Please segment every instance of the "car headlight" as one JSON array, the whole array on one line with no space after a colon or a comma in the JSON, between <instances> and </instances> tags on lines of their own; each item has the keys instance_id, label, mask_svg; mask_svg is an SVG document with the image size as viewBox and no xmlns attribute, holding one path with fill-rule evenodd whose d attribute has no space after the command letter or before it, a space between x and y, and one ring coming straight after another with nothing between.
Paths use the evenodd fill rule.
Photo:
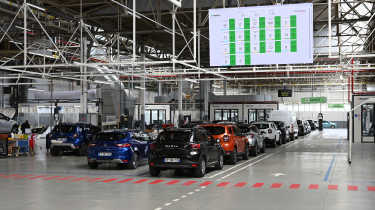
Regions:
<instances>
[{"instance_id":1,"label":"car headlight","mask_svg":"<svg viewBox=\"0 0 375 210\"><path fill-rule=\"evenodd\" d=\"M190 154L192 156L199 154L198 153L198 151L191 151Z\"/></svg>"},{"instance_id":2,"label":"car headlight","mask_svg":"<svg viewBox=\"0 0 375 210\"><path fill-rule=\"evenodd\" d=\"M248 138L248 140L249 144L253 144L254 140L253 138Z\"/></svg>"}]
</instances>

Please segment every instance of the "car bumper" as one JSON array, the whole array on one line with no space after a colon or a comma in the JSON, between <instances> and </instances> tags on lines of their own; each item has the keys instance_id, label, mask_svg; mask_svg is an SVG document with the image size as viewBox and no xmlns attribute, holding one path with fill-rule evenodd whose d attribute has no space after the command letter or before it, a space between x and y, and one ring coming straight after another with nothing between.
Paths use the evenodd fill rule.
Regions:
<instances>
[{"instance_id":1,"label":"car bumper","mask_svg":"<svg viewBox=\"0 0 375 210\"><path fill-rule=\"evenodd\" d=\"M88 161L88 163L114 163L119 164L124 163L128 163L128 160L114 159L99 159L89 158Z\"/></svg>"},{"instance_id":2,"label":"car bumper","mask_svg":"<svg viewBox=\"0 0 375 210\"><path fill-rule=\"evenodd\" d=\"M190 169L195 168L199 166L199 161L184 159L181 160L181 162L175 163L166 163L161 159L152 159L154 160L149 160L149 162L150 166L162 169Z\"/></svg>"},{"instance_id":3,"label":"car bumper","mask_svg":"<svg viewBox=\"0 0 375 210\"><path fill-rule=\"evenodd\" d=\"M52 143L50 147L51 149L54 148L58 148L66 150L75 150L79 148L80 147L73 145L75 144L69 143L62 143L56 144Z\"/></svg>"}]
</instances>

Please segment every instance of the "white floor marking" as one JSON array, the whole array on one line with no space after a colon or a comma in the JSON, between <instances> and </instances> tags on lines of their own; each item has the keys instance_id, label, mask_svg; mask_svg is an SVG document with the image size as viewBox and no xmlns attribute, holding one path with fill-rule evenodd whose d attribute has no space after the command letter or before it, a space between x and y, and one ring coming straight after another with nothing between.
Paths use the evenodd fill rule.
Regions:
<instances>
[{"instance_id":1,"label":"white floor marking","mask_svg":"<svg viewBox=\"0 0 375 210\"><path fill-rule=\"evenodd\" d=\"M186 194L191 195L195 193L193 192L190 192Z\"/></svg>"},{"instance_id":2,"label":"white floor marking","mask_svg":"<svg viewBox=\"0 0 375 210\"><path fill-rule=\"evenodd\" d=\"M200 187L203 189L204 189L207 187L205 186Z\"/></svg>"},{"instance_id":3,"label":"white floor marking","mask_svg":"<svg viewBox=\"0 0 375 210\"><path fill-rule=\"evenodd\" d=\"M172 204L173 203L166 203L165 206L168 206Z\"/></svg>"},{"instance_id":4,"label":"white floor marking","mask_svg":"<svg viewBox=\"0 0 375 210\"><path fill-rule=\"evenodd\" d=\"M186 198L187 196L186 195L182 195L181 198Z\"/></svg>"},{"instance_id":5,"label":"white floor marking","mask_svg":"<svg viewBox=\"0 0 375 210\"><path fill-rule=\"evenodd\" d=\"M181 199L175 199L172 201L177 202Z\"/></svg>"},{"instance_id":6,"label":"white floor marking","mask_svg":"<svg viewBox=\"0 0 375 210\"><path fill-rule=\"evenodd\" d=\"M201 190L199 189L195 189L196 192L199 192Z\"/></svg>"},{"instance_id":7,"label":"white floor marking","mask_svg":"<svg viewBox=\"0 0 375 210\"><path fill-rule=\"evenodd\" d=\"M280 151L275 152L267 155L262 158L257 160L258 161L253 162L250 164L236 170L216 180L218 181L222 180L226 178L243 170L253 165L254 165L263 160L273 156L283 151L284 150L280 150ZM296 142L295 142L287 144L282 146L283 149L287 148L293 145L302 142L300 141ZM281 148L280 146L279 148Z\"/></svg>"},{"instance_id":8,"label":"white floor marking","mask_svg":"<svg viewBox=\"0 0 375 210\"><path fill-rule=\"evenodd\" d=\"M262 157L263 156L267 155L266 154L262 154L262 155L256 157L250 160L245 161L244 163L238 164L229 168L225 170L221 171L220 172L208 177L203 177L206 179L213 178L217 176L227 172L233 169L243 165L249 162Z\"/></svg>"},{"instance_id":9,"label":"white floor marking","mask_svg":"<svg viewBox=\"0 0 375 210\"><path fill-rule=\"evenodd\" d=\"M156 208L153 210L162 210L162 208L160 207Z\"/></svg>"}]
</instances>

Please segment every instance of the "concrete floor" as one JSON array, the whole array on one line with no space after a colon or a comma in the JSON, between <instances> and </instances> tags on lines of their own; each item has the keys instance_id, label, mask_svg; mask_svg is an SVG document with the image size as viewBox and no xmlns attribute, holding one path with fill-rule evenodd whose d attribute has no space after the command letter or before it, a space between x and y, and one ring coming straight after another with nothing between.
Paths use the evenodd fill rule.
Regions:
<instances>
[{"instance_id":1,"label":"concrete floor","mask_svg":"<svg viewBox=\"0 0 375 210\"><path fill-rule=\"evenodd\" d=\"M15 159L0 159L0 209L64 210L69 209L104 209L108 210L127 209L150 209L154 210L169 209L278 209L283 210L320 209L369 209L373 210L375 205L375 144L358 144L354 145L353 163L350 167L347 162L347 151L346 130L342 129L327 129L320 133L316 131L305 137L274 149L268 149L267 153L246 161L240 161L236 166L226 165L222 171L210 171L204 178L196 179L187 174L178 175L171 171L162 172L161 176L157 178L149 177L147 165L134 170L120 170L108 165L95 170L88 169L85 158L73 156L52 157L41 154L34 157L23 157Z\"/></svg>"}]
</instances>

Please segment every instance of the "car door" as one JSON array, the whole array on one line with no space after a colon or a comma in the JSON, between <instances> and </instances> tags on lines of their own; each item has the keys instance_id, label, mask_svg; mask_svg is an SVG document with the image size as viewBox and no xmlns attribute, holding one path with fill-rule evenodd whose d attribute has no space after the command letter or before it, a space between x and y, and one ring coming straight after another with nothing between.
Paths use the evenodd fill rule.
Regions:
<instances>
[{"instance_id":1,"label":"car door","mask_svg":"<svg viewBox=\"0 0 375 210\"><path fill-rule=\"evenodd\" d=\"M234 133L238 147L238 152L245 152L245 140L243 135L242 137L241 131L237 126L233 126Z\"/></svg>"},{"instance_id":2,"label":"car door","mask_svg":"<svg viewBox=\"0 0 375 210\"><path fill-rule=\"evenodd\" d=\"M217 155L215 151L215 141L214 139L209 137L205 132L201 131L199 134L198 139L199 137L200 144L204 145L205 148L207 148L205 152L206 152L207 158L208 163L211 163L217 160L216 155Z\"/></svg>"}]
</instances>

